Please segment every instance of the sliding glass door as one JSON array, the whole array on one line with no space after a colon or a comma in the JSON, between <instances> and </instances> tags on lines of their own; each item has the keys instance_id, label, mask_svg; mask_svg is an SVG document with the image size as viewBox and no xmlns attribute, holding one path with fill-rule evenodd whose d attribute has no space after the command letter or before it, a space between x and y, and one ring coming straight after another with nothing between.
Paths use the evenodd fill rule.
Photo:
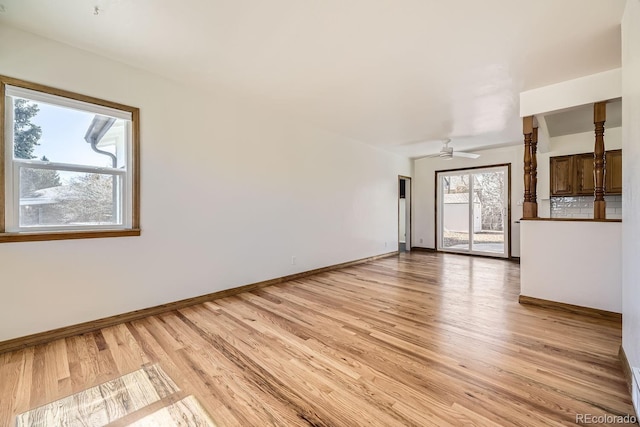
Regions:
<instances>
[{"instance_id":1,"label":"sliding glass door","mask_svg":"<svg viewBox=\"0 0 640 427\"><path fill-rule=\"evenodd\" d=\"M509 165L460 170L437 172L437 228L438 250L504 257L509 257L509 179Z\"/></svg>"}]
</instances>

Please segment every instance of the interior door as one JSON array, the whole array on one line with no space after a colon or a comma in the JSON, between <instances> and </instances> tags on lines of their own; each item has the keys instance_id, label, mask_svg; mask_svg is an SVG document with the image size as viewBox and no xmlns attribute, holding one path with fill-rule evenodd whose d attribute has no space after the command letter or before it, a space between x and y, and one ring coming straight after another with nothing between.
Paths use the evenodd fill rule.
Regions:
<instances>
[{"instance_id":1,"label":"interior door","mask_svg":"<svg viewBox=\"0 0 640 427\"><path fill-rule=\"evenodd\" d=\"M399 227L398 234L398 246L400 252L409 252L411 249L411 178L402 176L399 176L398 180L399 184L398 215L398 223Z\"/></svg>"},{"instance_id":2,"label":"interior door","mask_svg":"<svg viewBox=\"0 0 640 427\"><path fill-rule=\"evenodd\" d=\"M510 213L509 200L509 167L507 165L472 169L437 172L438 183L437 231L438 249L442 251L487 255L505 258L509 256L509 217Z\"/></svg>"}]
</instances>

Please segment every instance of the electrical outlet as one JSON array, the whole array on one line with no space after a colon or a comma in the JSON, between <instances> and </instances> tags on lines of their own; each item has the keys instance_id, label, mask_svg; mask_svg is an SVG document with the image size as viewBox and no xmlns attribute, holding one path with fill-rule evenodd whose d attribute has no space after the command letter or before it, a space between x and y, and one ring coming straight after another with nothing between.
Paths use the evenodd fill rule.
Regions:
<instances>
[{"instance_id":1,"label":"electrical outlet","mask_svg":"<svg viewBox=\"0 0 640 427\"><path fill-rule=\"evenodd\" d=\"M422 245L423 242L423 238L419 238L421 239L419 240Z\"/></svg>"},{"instance_id":2,"label":"electrical outlet","mask_svg":"<svg viewBox=\"0 0 640 427\"><path fill-rule=\"evenodd\" d=\"M296 256L292 256L291 259L291 265L296 265Z\"/></svg>"},{"instance_id":3,"label":"electrical outlet","mask_svg":"<svg viewBox=\"0 0 640 427\"><path fill-rule=\"evenodd\" d=\"M387 248L388 244L385 240L384 245L384 247Z\"/></svg>"}]
</instances>

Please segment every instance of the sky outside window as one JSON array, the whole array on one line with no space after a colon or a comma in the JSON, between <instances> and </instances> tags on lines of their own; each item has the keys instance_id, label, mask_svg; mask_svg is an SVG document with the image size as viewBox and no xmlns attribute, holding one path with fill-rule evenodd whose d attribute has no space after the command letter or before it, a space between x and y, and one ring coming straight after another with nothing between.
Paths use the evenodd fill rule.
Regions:
<instances>
[{"instance_id":1,"label":"sky outside window","mask_svg":"<svg viewBox=\"0 0 640 427\"><path fill-rule=\"evenodd\" d=\"M95 115L96 114L35 101L29 102L38 106L40 110L32 119L32 123L41 127L42 131L42 136L34 150L34 154L39 160L44 156L52 162L101 167L112 167L111 160L108 156L94 152L89 143L85 141L84 137ZM104 151L115 153L115 148L112 146L98 147Z\"/></svg>"}]
</instances>

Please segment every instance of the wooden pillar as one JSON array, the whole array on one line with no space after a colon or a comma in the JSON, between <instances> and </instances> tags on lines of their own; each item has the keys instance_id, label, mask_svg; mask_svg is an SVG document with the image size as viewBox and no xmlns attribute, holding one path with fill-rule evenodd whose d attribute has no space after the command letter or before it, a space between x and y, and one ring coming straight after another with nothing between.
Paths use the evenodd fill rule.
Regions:
<instances>
[{"instance_id":1,"label":"wooden pillar","mask_svg":"<svg viewBox=\"0 0 640 427\"><path fill-rule=\"evenodd\" d=\"M532 184L531 176L532 166L532 153L531 148L533 136L533 116L523 117L524 152L524 193L523 218L536 218L536 213L535 204L532 200L531 184Z\"/></svg>"},{"instance_id":2,"label":"wooden pillar","mask_svg":"<svg viewBox=\"0 0 640 427\"><path fill-rule=\"evenodd\" d=\"M594 104L595 143L594 152L594 182L595 188L594 215L594 219L606 219L606 202L604 198L605 192L605 170L606 164L604 138L604 124L606 120L606 102L599 102Z\"/></svg>"},{"instance_id":3,"label":"wooden pillar","mask_svg":"<svg viewBox=\"0 0 640 427\"><path fill-rule=\"evenodd\" d=\"M534 127L532 132L531 149L531 154L530 191L531 195L530 199L531 207L531 212L534 218L538 218L537 191L537 155L538 133L538 128Z\"/></svg>"}]
</instances>

